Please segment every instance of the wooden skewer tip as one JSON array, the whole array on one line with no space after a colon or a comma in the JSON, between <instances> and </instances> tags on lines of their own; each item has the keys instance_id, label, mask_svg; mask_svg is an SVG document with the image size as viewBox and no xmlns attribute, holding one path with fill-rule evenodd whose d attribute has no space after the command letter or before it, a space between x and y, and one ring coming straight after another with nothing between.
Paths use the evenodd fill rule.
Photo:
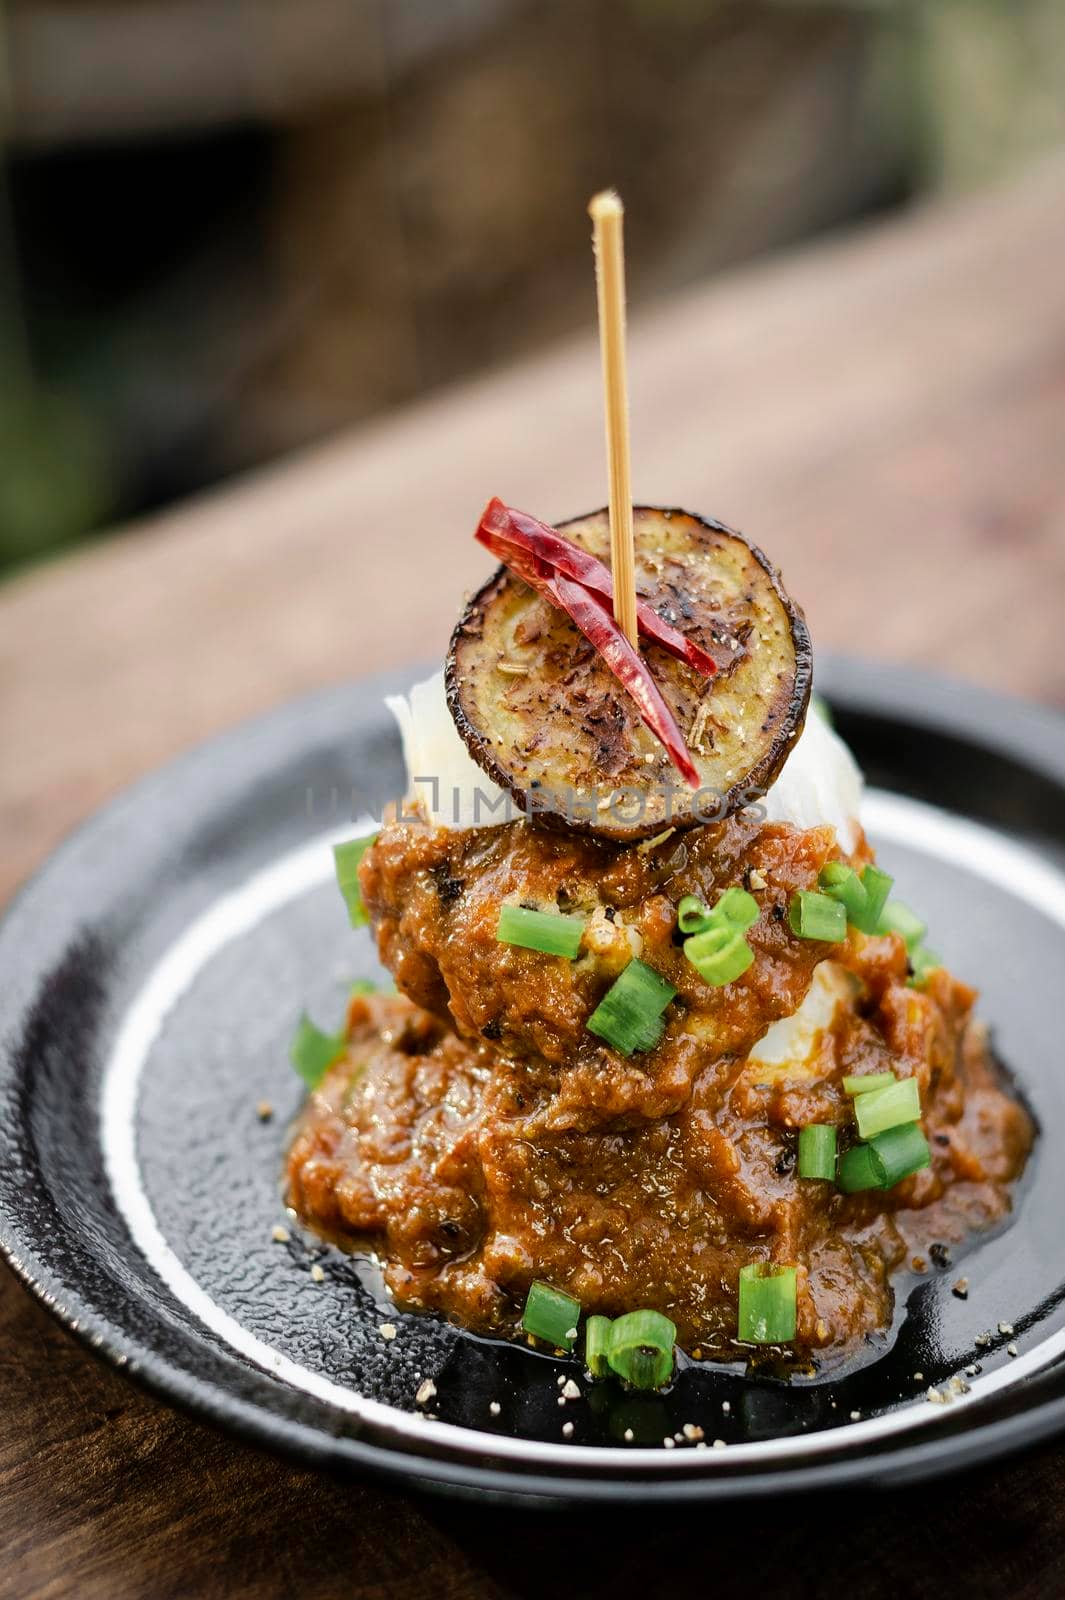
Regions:
<instances>
[{"instance_id":1,"label":"wooden skewer tip","mask_svg":"<svg viewBox=\"0 0 1065 1600\"><path fill-rule=\"evenodd\" d=\"M600 192L593 196L588 207L588 212L594 221L599 221L608 217L623 215L624 207L619 195L615 190L609 189Z\"/></svg>"}]
</instances>

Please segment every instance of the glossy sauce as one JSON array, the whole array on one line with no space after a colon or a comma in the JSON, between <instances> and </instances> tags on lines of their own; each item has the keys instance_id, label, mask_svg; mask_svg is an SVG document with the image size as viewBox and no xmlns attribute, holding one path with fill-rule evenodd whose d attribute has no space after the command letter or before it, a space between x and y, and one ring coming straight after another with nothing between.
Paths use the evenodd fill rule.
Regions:
<instances>
[{"instance_id":1,"label":"glossy sauce","mask_svg":"<svg viewBox=\"0 0 1065 1600\"><path fill-rule=\"evenodd\" d=\"M935 1240L950 1244L1003 1218L1033 1140L1032 1122L1000 1081L980 1025L972 1021L973 992L940 969L921 990L909 987L906 950L895 934L829 946L794 938L783 913L792 890L814 886L823 861L839 855L833 832L739 818L639 849L538 831L521 824L463 833L416 825L389 827L363 861L363 887L384 961L409 997L357 997L350 1006L350 1051L310 1099L288 1156L289 1198L308 1225L378 1251L398 1305L436 1311L480 1333L512 1333L533 1277L572 1293L589 1313L653 1306L673 1317L686 1350L735 1357L738 1270L753 1259L799 1266L797 1352L841 1349L891 1320L891 1274ZM918 1080L933 1164L889 1191L845 1197L831 1184L797 1178L797 1129L808 1122L835 1122L841 1149L857 1136L843 1076L889 1070ZM675 902L692 891L709 901L736 882L753 889L762 914L748 936L757 959L740 980L717 990L705 984L684 957L675 929ZM586 1031L585 1018L634 951L678 986L661 1045L628 1061ZM512 899L589 918L584 951L574 964L496 942L499 903ZM795 1012L813 985L828 997L824 1024L808 1030L801 1059L782 1064L750 1056L771 1023Z\"/></svg>"}]
</instances>

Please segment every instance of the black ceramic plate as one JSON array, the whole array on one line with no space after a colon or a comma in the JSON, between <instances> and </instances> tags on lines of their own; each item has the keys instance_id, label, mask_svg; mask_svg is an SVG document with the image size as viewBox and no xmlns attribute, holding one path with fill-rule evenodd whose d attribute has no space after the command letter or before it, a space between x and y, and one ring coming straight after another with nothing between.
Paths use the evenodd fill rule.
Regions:
<instances>
[{"instance_id":1,"label":"black ceramic plate","mask_svg":"<svg viewBox=\"0 0 1065 1600\"><path fill-rule=\"evenodd\" d=\"M631 1397L606 1384L560 1406L559 1378L577 1368L393 1311L369 1263L302 1239L283 1210L278 1183L287 1128L301 1095L287 1062L288 1041L302 1007L327 1024L339 1019L350 980L377 972L369 935L351 932L333 882L330 844L402 787L400 751L377 681L319 695L215 741L129 792L69 841L19 899L0 931L0 1245L28 1285L89 1344L161 1395L252 1438L311 1460L520 1499L695 1498L918 1476L1003 1450L1065 1422L1054 1366L1065 1352L1065 1162L1065 1086L1058 1015L1065 951L1065 733L1051 714L903 671L830 662L818 678L872 783L866 824L902 894L927 913L937 947L956 971L977 984L998 1045L1043 1129L1010 1228L975 1241L963 1260L899 1283L895 1324L843 1371L791 1385L687 1365L668 1396ZM692 1448L682 1430L690 1422L725 1447ZM927 1399L959 1376L969 1388L944 1404ZM414 1397L426 1377L437 1387L426 1417ZM950 1293L960 1270L970 1279L967 1301Z\"/></svg>"}]
</instances>

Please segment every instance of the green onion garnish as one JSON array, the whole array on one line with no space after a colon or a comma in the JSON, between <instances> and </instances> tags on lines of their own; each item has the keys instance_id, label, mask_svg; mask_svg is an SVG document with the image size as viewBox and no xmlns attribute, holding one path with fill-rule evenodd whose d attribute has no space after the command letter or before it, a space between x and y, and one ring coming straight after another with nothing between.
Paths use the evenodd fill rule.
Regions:
<instances>
[{"instance_id":1,"label":"green onion garnish","mask_svg":"<svg viewBox=\"0 0 1065 1600\"><path fill-rule=\"evenodd\" d=\"M585 1321L585 1365L594 1378L603 1378L610 1374L608 1350L610 1332L612 1324L610 1319L602 1315L591 1315Z\"/></svg>"},{"instance_id":2,"label":"green onion garnish","mask_svg":"<svg viewBox=\"0 0 1065 1600\"><path fill-rule=\"evenodd\" d=\"M865 934L875 933L893 883L892 877L873 866L867 866L860 876L844 863L835 861L826 863L819 876L819 884L824 893L844 905L848 922Z\"/></svg>"},{"instance_id":3,"label":"green onion garnish","mask_svg":"<svg viewBox=\"0 0 1065 1600\"><path fill-rule=\"evenodd\" d=\"M706 983L721 987L743 974L755 960L754 953L743 937L740 928L721 923L687 939L684 945L684 954Z\"/></svg>"},{"instance_id":4,"label":"green onion garnish","mask_svg":"<svg viewBox=\"0 0 1065 1600\"><path fill-rule=\"evenodd\" d=\"M316 1089L329 1068L344 1055L347 1045L344 1036L326 1034L304 1013L301 1017L294 1037L290 1046L290 1062L310 1089Z\"/></svg>"},{"instance_id":5,"label":"green onion garnish","mask_svg":"<svg viewBox=\"0 0 1065 1600\"><path fill-rule=\"evenodd\" d=\"M690 894L682 897L677 908L678 925L682 933L689 935L701 932L711 924L712 919L710 910L698 896Z\"/></svg>"},{"instance_id":6,"label":"green onion garnish","mask_svg":"<svg viewBox=\"0 0 1065 1600\"><path fill-rule=\"evenodd\" d=\"M667 1383L673 1372L676 1327L670 1319L653 1310L638 1310L616 1318L609 1328L608 1357L611 1370L638 1389L657 1389Z\"/></svg>"},{"instance_id":7,"label":"green onion garnish","mask_svg":"<svg viewBox=\"0 0 1065 1600\"><path fill-rule=\"evenodd\" d=\"M798 1144L798 1169L800 1178L809 1179L834 1180L836 1172L836 1130L833 1125L821 1124L810 1124L800 1129Z\"/></svg>"},{"instance_id":8,"label":"green onion garnish","mask_svg":"<svg viewBox=\"0 0 1065 1600\"><path fill-rule=\"evenodd\" d=\"M842 1086L844 1093L850 1096L860 1095L882 1089L896 1082L894 1074L890 1072L843 1077Z\"/></svg>"},{"instance_id":9,"label":"green onion garnish","mask_svg":"<svg viewBox=\"0 0 1065 1600\"><path fill-rule=\"evenodd\" d=\"M877 1136L871 1143L883 1165L885 1174L883 1188L890 1188L905 1178L930 1165L931 1153L926 1139L917 1124L912 1122L905 1125L894 1127Z\"/></svg>"},{"instance_id":10,"label":"green onion garnish","mask_svg":"<svg viewBox=\"0 0 1065 1600\"><path fill-rule=\"evenodd\" d=\"M722 918L732 925L745 931L757 921L759 916L759 904L747 890L733 886L724 891L714 906L712 915L715 919Z\"/></svg>"},{"instance_id":11,"label":"green onion garnish","mask_svg":"<svg viewBox=\"0 0 1065 1600\"><path fill-rule=\"evenodd\" d=\"M887 900L878 919L876 932L880 933L895 932L901 936L908 950L917 946L927 933L927 926L901 901Z\"/></svg>"},{"instance_id":12,"label":"green onion garnish","mask_svg":"<svg viewBox=\"0 0 1065 1600\"><path fill-rule=\"evenodd\" d=\"M871 1144L859 1144L844 1153L839 1161L837 1182L844 1194L884 1188L885 1166Z\"/></svg>"},{"instance_id":13,"label":"green onion garnish","mask_svg":"<svg viewBox=\"0 0 1065 1600\"><path fill-rule=\"evenodd\" d=\"M831 861L823 867L819 875L819 885L824 893L844 906L848 922L859 928L867 916L868 904L867 893L859 876L843 862Z\"/></svg>"},{"instance_id":14,"label":"green onion garnish","mask_svg":"<svg viewBox=\"0 0 1065 1600\"><path fill-rule=\"evenodd\" d=\"M375 842L376 834L361 839L344 842L334 847L334 857L337 882L348 909L350 925L354 928L365 925L369 920L369 915L363 902L358 874L359 865L365 852Z\"/></svg>"},{"instance_id":15,"label":"green onion garnish","mask_svg":"<svg viewBox=\"0 0 1065 1600\"><path fill-rule=\"evenodd\" d=\"M691 935L684 942L685 955L706 983L721 987L741 976L754 961L754 952L742 937L743 933L757 921L759 914L758 902L747 891L735 886L724 891L711 911L695 896L684 896L678 908L678 920L682 931Z\"/></svg>"},{"instance_id":16,"label":"green onion garnish","mask_svg":"<svg viewBox=\"0 0 1065 1600\"><path fill-rule=\"evenodd\" d=\"M687 895L682 898L677 907L678 922L681 932L687 935L694 935L722 925L745 931L758 920L759 906L753 896L737 885L724 890L711 910L697 895Z\"/></svg>"},{"instance_id":17,"label":"green onion garnish","mask_svg":"<svg viewBox=\"0 0 1065 1600\"><path fill-rule=\"evenodd\" d=\"M856 923L860 930L868 934L874 933L889 896L894 881L891 876L872 865L867 865L861 875L861 881L867 900L866 925Z\"/></svg>"},{"instance_id":18,"label":"green onion garnish","mask_svg":"<svg viewBox=\"0 0 1065 1600\"><path fill-rule=\"evenodd\" d=\"M738 1336L741 1341L762 1344L788 1343L794 1339L796 1330L796 1296L797 1274L795 1267L780 1267L765 1263L751 1263L740 1269L739 1281Z\"/></svg>"},{"instance_id":19,"label":"green onion garnish","mask_svg":"<svg viewBox=\"0 0 1065 1600\"><path fill-rule=\"evenodd\" d=\"M530 1287L521 1321L524 1331L544 1340L556 1348L570 1351L575 1341L581 1310L579 1301L536 1279Z\"/></svg>"},{"instance_id":20,"label":"green onion garnish","mask_svg":"<svg viewBox=\"0 0 1065 1600\"><path fill-rule=\"evenodd\" d=\"M921 1112L919 1089L915 1078L906 1078L871 1092L861 1094L855 1097L855 1114L860 1135L866 1141L891 1128L920 1120Z\"/></svg>"},{"instance_id":21,"label":"green onion garnish","mask_svg":"<svg viewBox=\"0 0 1065 1600\"><path fill-rule=\"evenodd\" d=\"M625 1055L648 1050L658 1043L664 1029L662 1014L677 992L669 982L639 959L632 959L605 994L588 1021L587 1028Z\"/></svg>"},{"instance_id":22,"label":"green onion garnish","mask_svg":"<svg viewBox=\"0 0 1065 1600\"><path fill-rule=\"evenodd\" d=\"M555 913L544 912L517 905L503 905L500 909L496 935L498 941L574 961L578 954L586 924L584 919Z\"/></svg>"},{"instance_id":23,"label":"green onion garnish","mask_svg":"<svg viewBox=\"0 0 1065 1600\"><path fill-rule=\"evenodd\" d=\"M830 942L841 942L847 938L847 911L840 902L816 891L795 891L789 904L789 921L793 933L800 938Z\"/></svg>"},{"instance_id":24,"label":"green onion garnish","mask_svg":"<svg viewBox=\"0 0 1065 1600\"><path fill-rule=\"evenodd\" d=\"M933 971L942 966L942 959L922 942L909 951L909 958L913 971L912 977L909 981L912 987L921 987Z\"/></svg>"},{"instance_id":25,"label":"green onion garnish","mask_svg":"<svg viewBox=\"0 0 1065 1600\"><path fill-rule=\"evenodd\" d=\"M838 1185L846 1193L872 1189L889 1189L906 1177L930 1164L930 1150L926 1139L916 1123L911 1122L888 1130L866 1144L859 1144L844 1154L839 1162Z\"/></svg>"}]
</instances>

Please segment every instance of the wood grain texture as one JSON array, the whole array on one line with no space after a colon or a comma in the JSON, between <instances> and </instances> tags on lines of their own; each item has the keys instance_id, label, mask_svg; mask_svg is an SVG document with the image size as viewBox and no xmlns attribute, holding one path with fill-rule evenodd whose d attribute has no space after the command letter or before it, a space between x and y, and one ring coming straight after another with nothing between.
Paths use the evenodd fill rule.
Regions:
<instances>
[{"instance_id":1,"label":"wood grain texture","mask_svg":"<svg viewBox=\"0 0 1065 1600\"><path fill-rule=\"evenodd\" d=\"M1065 704L1065 655L1059 643L1065 587L1065 163L1055 162L1010 189L892 223L726 279L646 316L631 332L635 494L720 515L765 543L808 612L818 645L926 663ZM72 825L119 787L198 739L309 688L440 651L464 591L484 573L469 533L490 492L554 519L604 502L598 362L592 330L584 341L465 387L269 471L0 591L0 901ZM809 1508L774 1512L774 1540L761 1537L765 1512L698 1513L695 1523L659 1517L634 1533L629 1519L571 1516L541 1521L309 1476L172 1414L93 1362L4 1274L0 1295L0 1595L161 1600L174 1596L447 1597L656 1594L680 1585L699 1593L819 1596L826 1570L868 1596L1055 1595L1065 1563L1062 1454L1057 1449L946 1490L936 1519L921 1492L833 1515L830 1545L811 1536Z\"/></svg>"}]
</instances>

